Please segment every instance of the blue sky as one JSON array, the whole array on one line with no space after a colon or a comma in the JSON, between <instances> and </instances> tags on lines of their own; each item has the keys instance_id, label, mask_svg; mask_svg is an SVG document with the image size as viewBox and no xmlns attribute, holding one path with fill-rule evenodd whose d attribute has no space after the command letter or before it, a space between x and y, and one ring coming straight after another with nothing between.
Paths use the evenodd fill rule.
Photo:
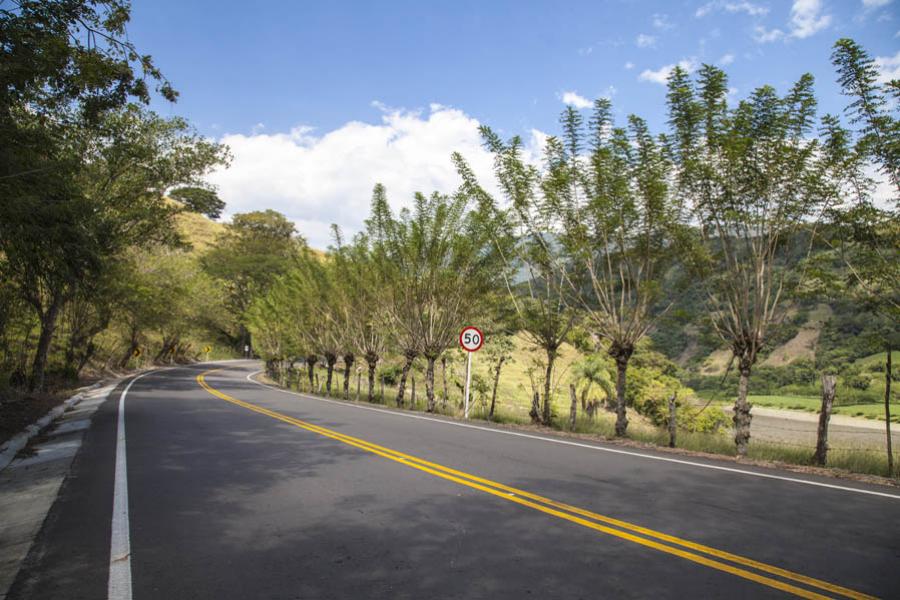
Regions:
<instances>
[{"instance_id":1,"label":"blue sky","mask_svg":"<svg viewBox=\"0 0 900 600\"><path fill-rule=\"evenodd\" d=\"M135 0L129 36L143 51L151 54L182 95L176 106L156 105L161 113L185 115L204 134L230 143L236 158L229 172L212 177L234 213L266 205L286 212L315 245L327 245L327 225L332 219L351 231L360 226L374 180L384 180L400 205L419 187L453 188L449 152L462 149L479 171L490 171L471 132L482 122L508 135L523 134L537 152L543 133L554 133L564 99L577 105L599 96L610 96L621 120L629 113L641 114L657 132L665 126L663 77L672 64L718 63L728 71L734 99L767 82L783 90L806 71L816 76L821 112L838 112L845 105L836 88L829 55L834 40L849 35L881 59L885 74L900 72L900 0L753 0L649 2L614 0L603 2L258 2ZM321 178L341 179L329 187Z\"/></svg>"}]
</instances>

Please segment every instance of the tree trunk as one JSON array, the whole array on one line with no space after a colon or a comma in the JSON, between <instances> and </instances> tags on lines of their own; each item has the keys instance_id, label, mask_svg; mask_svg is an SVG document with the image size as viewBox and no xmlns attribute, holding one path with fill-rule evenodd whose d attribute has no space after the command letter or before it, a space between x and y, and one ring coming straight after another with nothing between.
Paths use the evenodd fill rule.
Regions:
<instances>
[{"instance_id":1,"label":"tree trunk","mask_svg":"<svg viewBox=\"0 0 900 600\"><path fill-rule=\"evenodd\" d=\"M344 368L344 379L343 383L344 399L349 399L350 379L351 368L354 362L355 358L353 354L346 354L343 356Z\"/></svg>"},{"instance_id":2,"label":"tree trunk","mask_svg":"<svg viewBox=\"0 0 900 600\"><path fill-rule=\"evenodd\" d=\"M123 369L126 368L128 363L139 346L138 339L138 329L132 326L131 330L128 350L126 352L118 363L119 367Z\"/></svg>"},{"instance_id":3,"label":"tree trunk","mask_svg":"<svg viewBox=\"0 0 900 600\"><path fill-rule=\"evenodd\" d=\"M827 459L828 443L827 445L828 429L835 393L836 378L832 375L822 375L822 402L818 425L816 449L813 458L814 463L822 466L826 465Z\"/></svg>"},{"instance_id":4,"label":"tree trunk","mask_svg":"<svg viewBox=\"0 0 900 600\"><path fill-rule=\"evenodd\" d=\"M533 394L531 411L530 409L529 414L531 418L532 424L540 423L540 396L538 391L534 390Z\"/></svg>"},{"instance_id":5,"label":"tree trunk","mask_svg":"<svg viewBox=\"0 0 900 600\"><path fill-rule=\"evenodd\" d=\"M317 355L313 354L309 354L306 358L308 377L310 387L310 391L313 392L314 388L314 375L315 373L314 368L317 361Z\"/></svg>"},{"instance_id":6,"label":"tree trunk","mask_svg":"<svg viewBox=\"0 0 900 600\"><path fill-rule=\"evenodd\" d=\"M446 356L441 356L442 371L443 389L442 408L446 411L448 399L448 390L446 368Z\"/></svg>"},{"instance_id":7,"label":"tree trunk","mask_svg":"<svg viewBox=\"0 0 900 600\"><path fill-rule=\"evenodd\" d=\"M133 334L130 341L128 348L118 363L119 368L123 369L127 367L128 363L139 346L136 339L136 335Z\"/></svg>"},{"instance_id":8,"label":"tree trunk","mask_svg":"<svg viewBox=\"0 0 900 600\"><path fill-rule=\"evenodd\" d=\"M375 378L377 363L377 358L375 358L371 355L367 355L366 359L368 367L368 402L372 403L374 402L375 384Z\"/></svg>"},{"instance_id":9,"label":"tree trunk","mask_svg":"<svg viewBox=\"0 0 900 600\"><path fill-rule=\"evenodd\" d=\"M415 411L416 407L416 386L414 374L411 377L411 387L410 404L410 408Z\"/></svg>"},{"instance_id":10,"label":"tree trunk","mask_svg":"<svg viewBox=\"0 0 900 600\"><path fill-rule=\"evenodd\" d=\"M495 411L496 398L502 366L505 360L505 357L500 357L496 366L494 377L492 392L490 409L489 410L489 419L493 419Z\"/></svg>"},{"instance_id":11,"label":"tree trunk","mask_svg":"<svg viewBox=\"0 0 900 600\"><path fill-rule=\"evenodd\" d=\"M547 351L547 364L545 376L544 399L544 403L542 409L541 420L543 424L549 426L551 421L551 400L552 378L552 372L556 356L555 350Z\"/></svg>"},{"instance_id":12,"label":"tree trunk","mask_svg":"<svg viewBox=\"0 0 900 600\"><path fill-rule=\"evenodd\" d=\"M416 356L416 354L411 352L405 352L405 362L401 373L396 400L397 407L402 407L405 393L406 381L411 367Z\"/></svg>"},{"instance_id":13,"label":"tree trunk","mask_svg":"<svg viewBox=\"0 0 900 600\"><path fill-rule=\"evenodd\" d=\"M337 355L329 353L325 355L327 371L326 382L325 386L326 388L326 395L331 396L331 393L334 367L337 361Z\"/></svg>"},{"instance_id":14,"label":"tree trunk","mask_svg":"<svg viewBox=\"0 0 900 600\"><path fill-rule=\"evenodd\" d=\"M628 423L626 408L626 387L628 358L621 355L616 358L617 373L616 388L616 412L617 416L615 426L615 436L622 437L626 435Z\"/></svg>"},{"instance_id":15,"label":"tree trunk","mask_svg":"<svg viewBox=\"0 0 900 600\"><path fill-rule=\"evenodd\" d=\"M46 367L50 346L57 322L58 314L62 304L61 298L57 297L52 300L47 310L40 316L41 328L37 346L32 367L32 375L29 384L29 391L42 391L44 386L45 374Z\"/></svg>"},{"instance_id":16,"label":"tree trunk","mask_svg":"<svg viewBox=\"0 0 900 600\"><path fill-rule=\"evenodd\" d=\"M892 349L890 344L887 344L886 349L887 351L885 369L885 410L886 432L886 442L888 473L888 477L893 477L894 473L892 446L891 423L890 404L892 372Z\"/></svg>"},{"instance_id":17,"label":"tree trunk","mask_svg":"<svg viewBox=\"0 0 900 600\"><path fill-rule=\"evenodd\" d=\"M94 355L96 350L96 346L92 340L90 340L81 356L79 358L75 372L76 380L84 368Z\"/></svg>"},{"instance_id":18,"label":"tree trunk","mask_svg":"<svg viewBox=\"0 0 900 600\"><path fill-rule=\"evenodd\" d=\"M569 388L571 401L569 419L569 427L570 431L574 431L576 423L577 416L578 400L576 391L576 387L574 384L570 384Z\"/></svg>"},{"instance_id":19,"label":"tree trunk","mask_svg":"<svg viewBox=\"0 0 900 600\"><path fill-rule=\"evenodd\" d=\"M670 396L668 403L668 422L669 444L669 448L674 448L676 445L677 421L676 410L677 391Z\"/></svg>"},{"instance_id":20,"label":"tree trunk","mask_svg":"<svg viewBox=\"0 0 900 600\"><path fill-rule=\"evenodd\" d=\"M740 370L738 394L735 402L733 418L734 428L734 438L738 456L742 457L746 456L750 437L750 430L752 417L751 412L752 407L747 399L748 393L749 379L751 372L750 365L741 365Z\"/></svg>"},{"instance_id":21,"label":"tree trunk","mask_svg":"<svg viewBox=\"0 0 900 600\"><path fill-rule=\"evenodd\" d=\"M426 378L425 382L426 384L427 412L433 413L435 410L434 375L436 357L429 357L427 359Z\"/></svg>"}]
</instances>

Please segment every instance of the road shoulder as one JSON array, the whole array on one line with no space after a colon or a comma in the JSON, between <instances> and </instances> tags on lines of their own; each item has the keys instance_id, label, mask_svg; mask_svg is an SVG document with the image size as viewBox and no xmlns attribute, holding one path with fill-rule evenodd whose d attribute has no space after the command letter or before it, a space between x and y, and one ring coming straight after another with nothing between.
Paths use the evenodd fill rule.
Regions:
<instances>
[{"instance_id":1,"label":"road shoulder","mask_svg":"<svg viewBox=\"0 0 900 600\"><path fill-rule=\"evenodd\" d=\"M61 414L48 428L31 439L28 444L0 474L0 514L4 515L0 528L0 600L5 599L51 508L67 475L97 408L104 403L119 381L112 381L82 393L82 400L73 408Z\"/></svg>"}]
</instances>

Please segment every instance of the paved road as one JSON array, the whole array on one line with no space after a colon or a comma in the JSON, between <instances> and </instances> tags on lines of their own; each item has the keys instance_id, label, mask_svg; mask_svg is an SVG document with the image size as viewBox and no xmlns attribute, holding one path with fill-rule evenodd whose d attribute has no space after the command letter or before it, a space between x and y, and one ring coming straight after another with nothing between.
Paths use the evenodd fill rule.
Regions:
<instances>
[{"instance_id":1,"label":"paved road","mask_svg":"<svg viewBox=\"0 0 900 600\"><path fill-rule=\"evenodd\" d=\"M442 420L293 395L261 386L246 379L260 365L248 361L196 378L211 366L194 366L150 374L134 382L125 399L127 509L128 554L114 557L112 573L131 573L130 586L113 590L119 597L150 598L660 598L829 597L900 596L900 499L896 488L880 488L761 469L731 470L733 463L686 461L608 446L536 439ZM10 592L10 598L106 598L109 592L111 534L127 515L114 512L118 411L123 385L98 410L61 492Z\"/></svg>"}]
</instances>

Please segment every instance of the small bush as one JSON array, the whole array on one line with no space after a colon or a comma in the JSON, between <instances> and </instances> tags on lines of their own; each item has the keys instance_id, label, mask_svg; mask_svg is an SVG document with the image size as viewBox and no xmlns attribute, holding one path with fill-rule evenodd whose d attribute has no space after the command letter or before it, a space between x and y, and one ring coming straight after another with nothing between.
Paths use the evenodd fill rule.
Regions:
<instances>
[{"instance_id":1,"label":"small bush","mask_svg":"<svg viewBox=\"0 0 900 600\"><path fill-rule=\"evenodd\" d=\"M398 385L402 371L402 367L399 365L386 365L379 369L377 377L379 381L383 379L384 383L391 386Z\"/></svg>"}]
</instances>

